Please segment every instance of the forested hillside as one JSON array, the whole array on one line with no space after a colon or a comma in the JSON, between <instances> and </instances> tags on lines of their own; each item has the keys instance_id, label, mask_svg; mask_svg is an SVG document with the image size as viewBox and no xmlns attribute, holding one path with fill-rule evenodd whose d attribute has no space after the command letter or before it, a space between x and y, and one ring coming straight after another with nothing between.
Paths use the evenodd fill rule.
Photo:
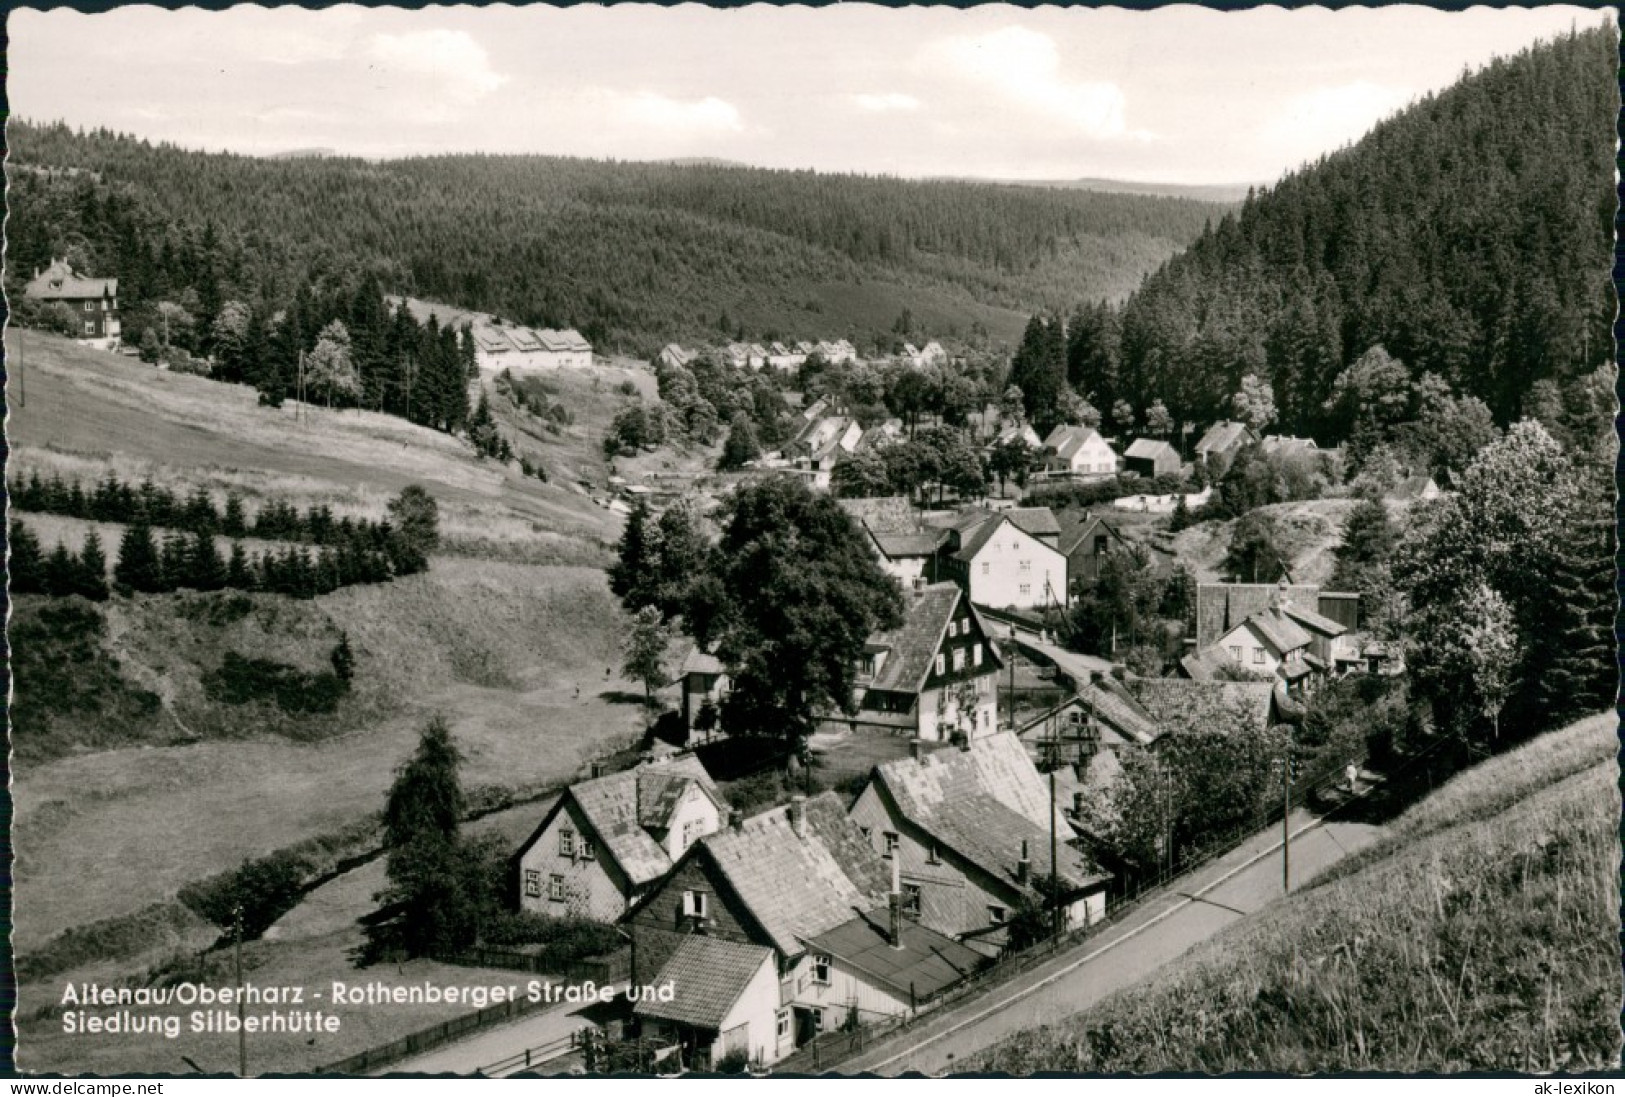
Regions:
<instances>
[{"instance_id":1,"label":"forested hillside","mask_svg":"<svg viewBox=\"0 0 1625 1097\"><path fill-rule=\"evenodd\" d=\"M1258 192L1148 279L1121 307L1089 302L1067 318L1065 351L1053 349L1054 366L1118 428L1132 427L1158 399L1181 422L1211 420L1232 412L1225 402L1249 373L1272 384L1279 430L1346 438L1362 409L1334 388L1341 372L1379 345L1415 379L1431 373L1457 393L1482 400L1501 424L1531 411L1530 404L1611 362L1614 296L1609 277L1613 229L1617 35L1607 27L1568 36L1498 61L1377 126L1366 138Z\"/></svg>"},{"instance_id":2,"label":"forested hillside","mask_svg":"<svg viewBox=\"0 0 1625 1097\"><path fill-rule=\"evenodd\" d=\"M181 285L227 281L238 296L290 297L297 283L363 269L387 290L455 303L534 325L577 327L596 343L646 353L666 341L720 336L865 337L887 332L900 312L857 308L841 287L859 283L881 298L908 301L966 334L988 311L1057 308L1080 297L1119 299L1225 207L1185 199L748 169L702 164L633 164L537 157L448 156L376 163L344 158L266 159L185 151L124 135L13 120L8 130L12 184L11 269L20 274L77 244L91 273L119 276L128 305L138 308Z\"/></svg>"}]
</instances>

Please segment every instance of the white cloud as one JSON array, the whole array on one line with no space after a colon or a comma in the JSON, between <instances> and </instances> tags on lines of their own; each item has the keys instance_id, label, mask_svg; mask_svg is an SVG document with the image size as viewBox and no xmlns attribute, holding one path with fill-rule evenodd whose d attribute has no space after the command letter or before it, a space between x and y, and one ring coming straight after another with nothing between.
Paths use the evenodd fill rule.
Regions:
<instances>
[{"instance_id":1,"label":"white cloud","mask_svg":"<svg viewBox=\"0 0 1625 1097\"><path fill-rule=\"evenodd\" d=\"M1299 151L1307 158L1358 139L1377 122L1407 105L1412 93L1407 89L1365 81L1357 81L1341 85L1322 87L1294 96L1280 113L1263 125L1259 135L1267 143Z\"/></svg>"},{"instance_id":2,"label":"white cloud","mask_svg":"<svg viewBox=\"0 0 1625 1097\"><path fill-rule=\"evenodd\" d=\"M508 77L493 70L486 50L468 32L440 29L394 34L377 34L371 39L366 50L368 59L376 66L399 73L430 78L438 82L443 93L450 98L466 105L485 97L508 82Z\"/></svg>"},{"instance_id":3,"label":"white cloud","mask_svg":"<svg viewBox=\"0 0 1625 1097\"><path fill-rule=\"evenodd\" d=\"M922 103L916 98L906 94L893 92L883 93L859 93L852 96L852 101L861 109L872 112L905 112L918 110Z\"/></svg>"},{"instance_id":4,"label":"white cloud","mask_svg":"<svg viewBox=\"0 0 1625 1097\"><path fill-rule=\"evenodd\" d=\"M1125 135L1125 95L1114 82L1070 80L1062 74L1059 50L1051 36L1015 25L982 35L948 37L922 49L920 65L939 77L956 77L975 84L1015 104L1057 118L1098 139Z\"/></svg>"},{"instance_id":5,"label":"white cloud","mask_svg":"<svg viewBox=\"0 0 1625 1097\"><path fill-rule=\"evenodd\" d=\"M683 136L742 132L744 128L740 113L734 105L717 97L707 97L695 100L681 100L646 91L619 97L619 113L623 119L670 136Z\"/></svg>"}]
</instances>

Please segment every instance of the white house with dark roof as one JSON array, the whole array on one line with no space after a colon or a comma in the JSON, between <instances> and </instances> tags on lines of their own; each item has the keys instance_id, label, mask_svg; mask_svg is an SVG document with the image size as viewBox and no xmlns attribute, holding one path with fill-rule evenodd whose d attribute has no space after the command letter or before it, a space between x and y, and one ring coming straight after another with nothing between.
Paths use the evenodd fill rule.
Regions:
<instances>
[{"instance_id":1,"label":"white house with dark roof","mask_svg":"<svg viewBox=\"0 0 1625 1097\"><path fill-rule=\"evenodd\" d=\"M26 297L45 302L61 304L71 312L75 328L74 340L81 344L111 349L120 342L121 324L117 302L118 282L116 278L89 277L76 273L66 258L54 260L42 271L36 269L24 288Z\"/></svg>"},{"instance_id":2,"label":"white house with dark roof","mask_svg":"<svg viewBox=\"0 0 1625 1097\"><path fill-rule=\"evenodd\" d=\"M899 627L870 636L856 679L856 715L829 714L828 723L884 728L925 741L947 741L959 733L970 740L994 733L997 725L996 675L1003 669L1002 659L983 620L957 584L937 583L906 593L903 620Z\"/></svg>"},{"instance_id":3,"label":"white house with dark roof","mask_svg":"<svg viewBox=\"0 0 1625 1097\"><path fill-rule=\"evenodd\" d=\"M1097 430L1087 427L1063 424L1054 428L1044 440L1043 474L1047 477L1087 479L1098 479L1116 475L1118 468L1118 456Z\"/></svg>"},{"instance_id":4,"label":"white house with dark roof","mask_svg":"<svg viewBox=\"0 0 1625 1097\"><path fill-rule=\"evenodd\" d=\"M675 343L665 345L657 355L653 364L657 367L662 366L687 368L698 356L698 352L687 349Z\"/></svg>"},{"instance_id":5,"label":"white house with dark roof","mask_svg":"<svg viewBox=\"0 0 1625 1097\"><path fill-rule=\"evenodd\" d=\"M674 862L698 839L717 830L727 818L727 806L697 757L688 755L575 784L567 789L512 858L520 909L544 915L611 921L671 869Z\"/></svg>"},{"instance_id":6,"label":"white house with dark roof","mask_svg":"<svg viewBox=\"0 0 1625 1097\"><path fill-rule=\"evenodd\" d=\"M1197 444L1194 451L1198 460L1207 463L1216 459L1229 461L1244 446L1257 443L1259 439L1256 433L1244 423L1222 420L1209 427Z\"/></svg>"},{"instance_id":7,"label":"white house with dark roof","mask_svg":"<svg viewBox=\"0 0 1625 1097\"><path fill-rule=\"evenodd\" d=\"M1032 521L1018 522L1007 512L973 509L956 514L945 528L949 534L939 553L937 577L959 582L975 605L998 608L1030 609L1067 603L1066 558L1049 538L1053 516L1042 527ZM1023 525L1039 530L1037 536Z\"/></svg>"},{"instance_id":8,"label":"white house with dark roof","mask_svg":"<svg viewBox=\"0 0 1625 1097\"><path fill-rule=\"evenodd\" d=\"M1078 837L1066 815L1066 804L1051 799L1048 781L1039 774L1021 741L1008 730L968 744L964 749L938 751L877 766L849 813L879 855L896 862L906 911L918 916L922 924L992 955L1003 947L1007 923L1024 900L1045 900L1036 883L1052 874L1051 843L1053 834L1064 924L1068 929L1104 918L1108 875L1074 845Z\"/></svg>"}]
</instances>

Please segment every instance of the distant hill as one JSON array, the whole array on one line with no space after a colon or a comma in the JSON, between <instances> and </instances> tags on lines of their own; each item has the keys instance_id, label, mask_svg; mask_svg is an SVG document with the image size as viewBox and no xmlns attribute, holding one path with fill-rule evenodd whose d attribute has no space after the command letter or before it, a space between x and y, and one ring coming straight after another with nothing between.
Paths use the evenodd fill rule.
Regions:
<instances>
[{"instance_id":1,"label":"distant hill","mask_svg":"<svg viewBox=\"0 0 1625 1097\"><path fill-rule=\"evenodd\" d=\"M1544 380L1561 385L1610 363L1615 297L1610 279L1615 206L1614 161L1618 58L1616 29L1606 26L1562 37L1492 63L1376 126L1361 141L1285 177L1221 219L1137 288L1121 308L1085 315L1069 334L1078 350L1068 364L1071 381L1103 410L1124 399L1140 414L1160 398L1178 421L1209 421L1227 414L1226 402L1247 372L1271 380L1282 432L1337 437L1349 426L1324 407L1338 374L1377 344L1419 376L1432 372L1461 394L1476 396L1504 423L1524 413L1533 385Z\"/></svg>"},{"instance_id":2,"label":"distant hill","mask_svg":"<svg viewBox=\"0 0 1625 1097\"><path fill-rule=\"evenodd\" d=\"M322 147L313 147L285 151L272 154L266 158L276 160L313 159L331 157L337 155L334 149Z\"/></svg>"},{"instance_id":3,"label":"distant hill","mask_svg":"<svg viewBox=\"0 0 1625 1097\"><path fill-rule=\"evenodd\" d=\"M1221 207L1188 199L974 183L928 182L692 163L619 163L532 156L447 156L376 162L344 157L261 158L189 151L128 136L13 120L8 127L11 164L99 171L106 188L90 211L59 177L34 174L13 190L9 253L19 269L76 245L90 267L118 275L129 302L192 283L206 311L212 297L272 292L286 299L300 281L360 271L375 276L385 290L488 312L532 326L575 327L599 345L647 354L666 341L732 337L888 339L905 309L932 338L1014 342L1027 313L1087 297L1120 300L1151 270L1193 240ZM105 209L133 209L149 227L139 250L125 228L104 222ZM200 265L224 284L197 286ZM203 264L194 260L205 247L217 254Z\"/></svg>"},{"instance_id":4,"label":"distant hill","mask_svg":"<svg viewBox=\"0 0 1625 1097\"><path fill-rule=\"evenodd\" d=\"M1235 925L1164 968L1142 985L1120 992L1084 1013L1011 1038L960 1068L1025 1074L1051 1070L1111 1073L1342 1072L1579 1071L1615 1069L1620 1051L1618 921L1619 846L1615 719L1602 714L1548 735L1463 773L1390 823L1388 837L1350 857L1296 893Z\"/></svg>"},{"instance_id":5,"label":"distant hill","mask_svg":"<svg viewBox=\"0 0 1625 1097\"><path fill-rule=\"evenodd\" d=\"M1121 194L1182 198L1224 205L1239 203L1245 198L1249 190L1266 184L1173 184L1091 177L1073 179L1047 180L982 180L963 178L964 182L993 182L1007 186L1058 189L1072 189Z\"/></svg>"}]
</instances>

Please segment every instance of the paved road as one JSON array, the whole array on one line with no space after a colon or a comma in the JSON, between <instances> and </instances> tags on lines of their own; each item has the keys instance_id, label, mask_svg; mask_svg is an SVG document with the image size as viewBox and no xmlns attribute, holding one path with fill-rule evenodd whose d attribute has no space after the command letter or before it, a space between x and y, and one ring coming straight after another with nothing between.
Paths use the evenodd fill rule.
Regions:
<instances>
[{"instance_id":1,"label":"paved road","mask_svg":"<svg viewBox=\"0 0 1625 1097\"><path fill-rule=\"evenodd\" d=\"M833 1068L846 1075L869 1071L887 1076L916 1071L931 1075L949 1074L961 1062L1012 1034L1062 1019L1089 1007L1112 992L1145 980L1152 972L1200 942L1282 896L1280 827L1255 835L1235 851L1180 882L1168 893L1153 899L1121 925L1045 963L1008 984L881 1043ZM1294 887L1342 857L1379 839L1382 828L1357 823L1320 823L1305 812L1294 813L1291 865Z\"/></svg>"}]
</instances>

